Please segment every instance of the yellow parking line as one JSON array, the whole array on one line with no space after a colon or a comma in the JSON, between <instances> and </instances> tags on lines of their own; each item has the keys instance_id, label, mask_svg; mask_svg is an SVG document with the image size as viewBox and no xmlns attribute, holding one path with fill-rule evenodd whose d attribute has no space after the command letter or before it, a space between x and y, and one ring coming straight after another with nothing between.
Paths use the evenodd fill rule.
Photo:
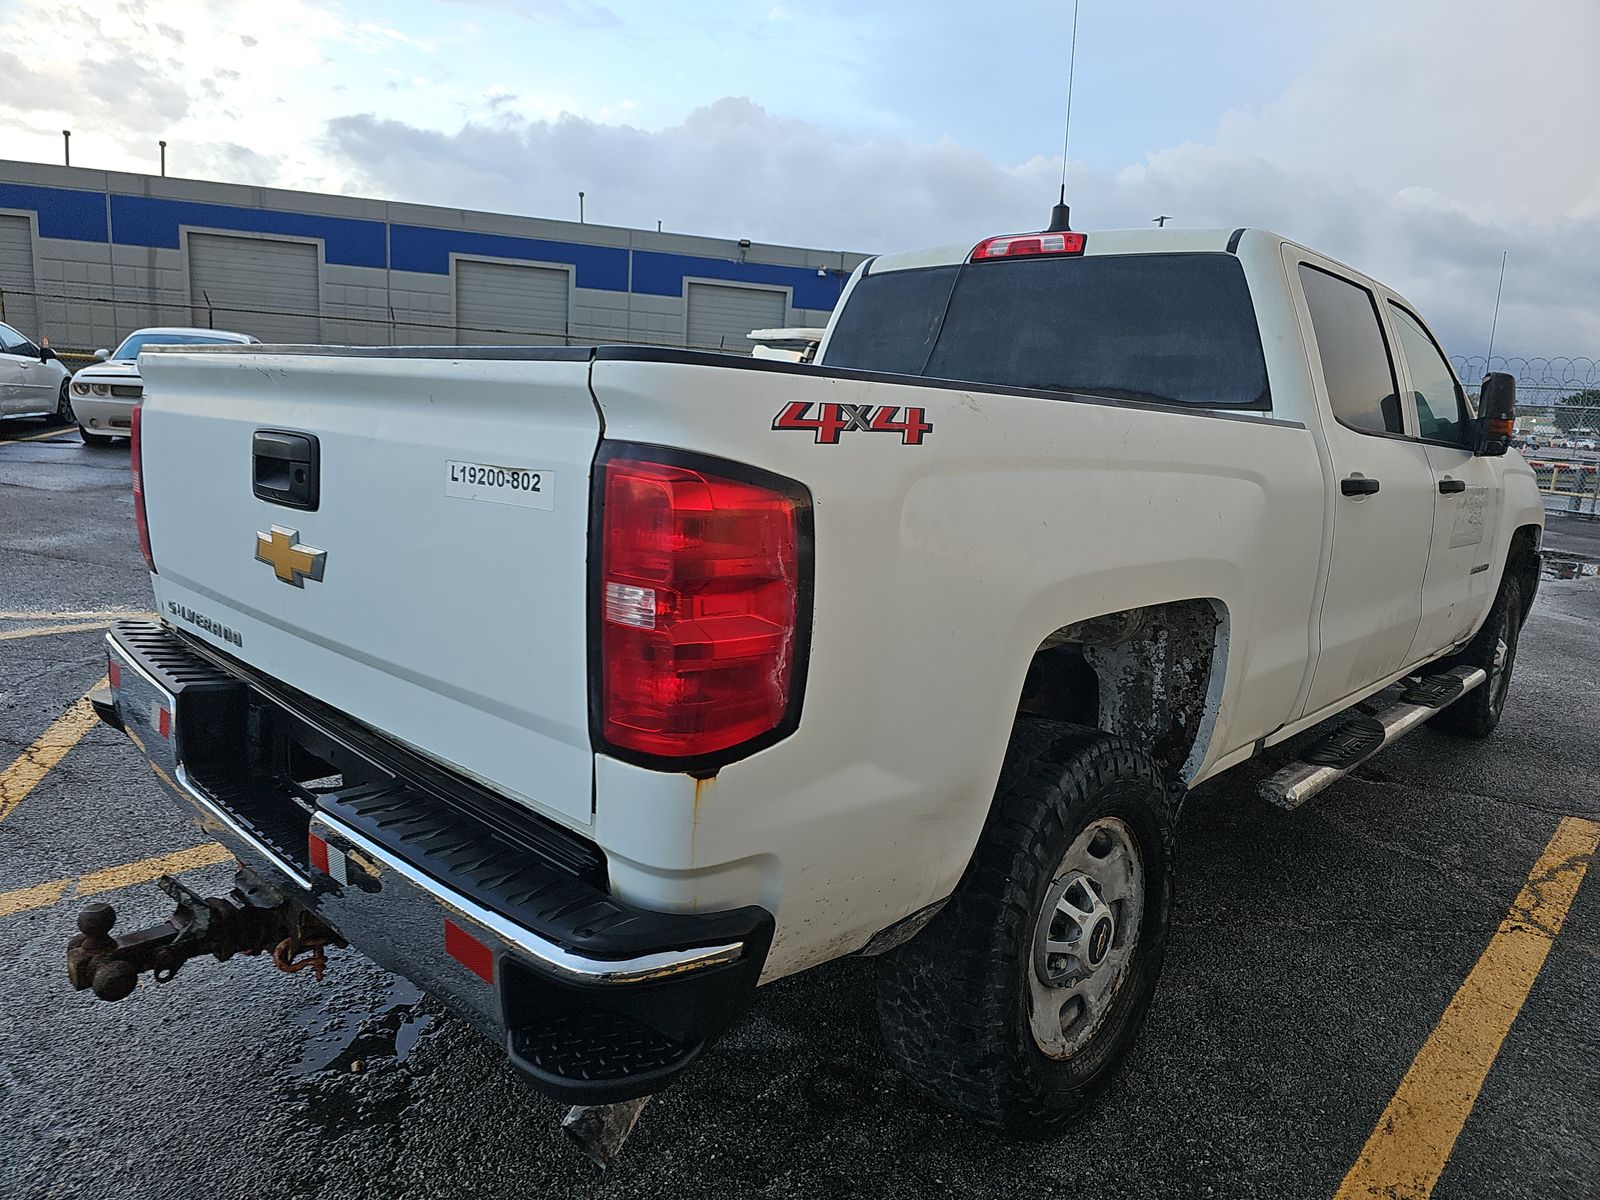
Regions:
<instances>
[{"instance_id":1,"label":"yellow parking line","mask_svg":"<svg viewBox=\"0 0 1600 1200\"><path fill-rule=\"evenodd\" d=\"M179 851L86 874L75 879L64 878L0 894L0 918L31 910L50 906L60 901L74 884L76 897L86 897L153 880L164 874L176 874L230 860L231 854L218 843L210 842Z\"/></svg>"},{"instance_id":2,"label":"yellow parking line","mask_svg":"<svg viewBox=\"0 0 1600 1200\"><path fill-rule=\"evenodd\" d=\"M60 716L15 760L0 775L0 820L4 820L49 772L96 723L97 717L86 694ZM103 677L88 691L93 691L106 686L109 681Z\"/></svg>"},{"instance_id":3,"label":"yellow parking line","mask_svg":"<svg viewBox=\"0 0 1600 1200\"><path fill-rule=\"evenodd\" d=\"M121 610L82 610L80 611L0 611L0 620L25 620L29 621L44 620L68 620L72 621L98 619L152 619L157 615L151 611Z\"/></svg>"},{"instance_id":4,"label":"yellow parking line","mask_svg":"<svg viewBox=\"0 0 1600 1200\"><path fill-rule=\"evenodd\" d=\"M13 444L38 440L53 437L66 436L70 430L60 429L22 437L0 439L0 445Z\"/></svg>"},{"instance_id":5,"label":"yellow parking line","mask_svg":"<svg viewBox=\"0 0 1600 1200\"><path fill-rule=\"evenodd\" d=\"M73 632L106 629L110 623L102 621L88 624L67 624L39 627L32 627L0 632L0 641L21 639Z\"/></svg>"},{"instance_id":6,"label":"yellow parking line","mask_svg":"<svg viewBox=\"0 0 1600 1200\"><path fill-rule=\"evenodd\" d=\"M1410 1067L1334 1200L1354 1200L1359 1197L1424 1198L1431 1194L1501 1046L1544 963L1600 842L1600 823L1573 817L1562 818L1521 892Z\"/></svg>"},{"instance_id":7,"label":"yellow parking line","mask_svg":"<svg viewBox=\"0 0 1600 1200\"><path fill-rule=\"evenodd\" d=\"M49 906L60 900L71 883L71 879L59 879L25 888L0 894L0 918L27 910Z\"/></svg>"},{"instance_id":8,"label":"yellow parking line","mask_svg":"<svg viewBox=\"0 0 1600 1200\"><path fill-rule=\"evenodd\" d=\"M230 859L232 855L220 843L211 842L134 863L109 868L83 875L77 880L76 895L87 896L114 890L155 879L164 874L174 874L215 864Z\"/></svg>"}]
</instances>

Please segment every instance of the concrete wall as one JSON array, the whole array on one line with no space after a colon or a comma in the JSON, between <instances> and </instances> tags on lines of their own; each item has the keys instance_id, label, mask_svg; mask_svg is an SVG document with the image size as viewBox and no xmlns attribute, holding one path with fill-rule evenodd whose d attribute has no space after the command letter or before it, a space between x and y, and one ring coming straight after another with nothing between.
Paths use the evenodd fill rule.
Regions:
<instances>
[{"instance_id":1,"label":"concrete wall","mask_svg":"<svg viewBox=\"0 0 1600 1200\"><path fill-rule=\"evenodd\" d=\"M546 331L570 344L623 341L678 346L685 345L687 283L709 281L776 288L786 296L789 325L823 325L860 254L760 244L741 248L736 241L329 195L0 160L0 215L19 216L33 223L33 305L16 304L27 283L0 278L0 297L9 289L18 312L37 313L38 328L22 330L66 350L112 346L132 328L161 324L211 326L252 333L250 313L207 303L191 293L187 233L223 232L315 243L319 249L322 340L327 342L371 345L457 342L455 262L462 257L553 267L571 274L568 328Z\"/></svg>"}]
</instances>

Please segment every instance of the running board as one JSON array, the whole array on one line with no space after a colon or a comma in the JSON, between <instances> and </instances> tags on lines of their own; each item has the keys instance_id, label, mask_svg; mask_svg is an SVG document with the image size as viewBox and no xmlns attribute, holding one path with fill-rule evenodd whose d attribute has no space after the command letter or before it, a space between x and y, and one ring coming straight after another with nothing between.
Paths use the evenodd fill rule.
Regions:
<instances>
[{"instance_id":1,"label":"running board","mask_svg":"<svg viewBox=\"0 0 1600 1200\"><path fill-rule=\"evenodd\" d=\"M1355 716L1323 740L1306 749L1300 761L1289 764L1261 783L1258 791L1262 799L1287 810L1295 809L1453 702L1485 682L1488 674L1480 667L1458 666L1447 672L1425 678L1409 686L1395 705L1377 714Z\"/></svg>"}]
</instances>

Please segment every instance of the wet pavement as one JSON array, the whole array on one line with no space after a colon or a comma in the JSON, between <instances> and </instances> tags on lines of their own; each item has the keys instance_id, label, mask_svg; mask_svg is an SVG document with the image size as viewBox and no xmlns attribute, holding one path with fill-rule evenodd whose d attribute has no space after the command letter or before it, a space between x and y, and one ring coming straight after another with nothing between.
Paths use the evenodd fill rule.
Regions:
<instances>
[{"instance_id":1,"label":"wet pavement","mask_svg":"<svg viewBox=\"0 0 1600 1200\"><path fill-rule=\"evenodd\" d=\"M682 1196L1330 1196L1337 1189L1418 1051L1501 921L1562 815L1600 817L1600 579L1544 582L1501 731L1481 745L1420 731L1294 814L1256 802L1253 785L1288 752L1236 769L1191 797L1180 842L1178 913L1161 990L1131 1062L1097 1107L1065 1139L1045 1145L1001 1142L914 1097L889 1065L876 1037L869 962L849 959L763 989L752 1013L680 1083L648 1106L621 1163L602 1178L556 1135L562 1108L524 1088L493 1045L354 952L335 952L326 980L279 974L265 959L203 960L113 1006L70 990L61 955L79 903L71 897L0 917L0 1197L143 1198ZM1590 878L1577 897L1432 1195L1439 1197L1600 1197L1600 881ZM132 526L125 447L88 448L68 436L0 445L0 613L45 613L148 608L149 591ZM0 894L180 850L203 840L160 794L125 738L95 727L0 824ZM12 760L103 673L99 630L0 640L0 768ZM163 917L170 907L150 884L107 893L126 927ZM220 864L184 876L197 890L226 890L231 871ZM0 616L0 633L62 622ZM0 443L41 428L0 425Z\"/></svg>"}]
</instances>

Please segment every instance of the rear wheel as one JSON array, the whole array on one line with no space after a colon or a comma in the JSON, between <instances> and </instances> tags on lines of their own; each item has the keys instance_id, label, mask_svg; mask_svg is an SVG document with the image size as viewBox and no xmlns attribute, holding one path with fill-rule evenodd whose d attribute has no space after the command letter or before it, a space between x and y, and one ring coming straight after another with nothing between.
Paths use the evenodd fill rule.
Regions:
<instances>
[{"instance_id":1,"label":"rear wheel","mask_svg":"<svg viewBox=\"0 0 1600 1200\"><path fill-rule=\"evenodd\" d=\"M878 1007L884 1039L891 1056L920 1091L986 1125L1014 1135L1038 1138L1057 1134L1108 1084L1137 1036L1157 983L1165 948L1172 894L1171 832L1163 784L1149 757L1130 743L1097 731L1025 717L1016 726L988 827L956 894L916 939L878 959Z\"/></svg>"},{"instance_id":2,"label":"rear wheel","mask_svg":"<svg viewBox=\"0 0 1600 1200\"><path fill-rule=\"evenodd\" d=\"M1481 667L1488 674L1485 682L1439 713L1431 722L1436 729L1453 735L1476 739L1486 738L1497 727L1504 708L1515 663L1522 619L1522 607L1519 583L1508 571L1493 606L1482 628L1465 650L1454 658L1454 664Z\"/></svg>"}]
</instances>

